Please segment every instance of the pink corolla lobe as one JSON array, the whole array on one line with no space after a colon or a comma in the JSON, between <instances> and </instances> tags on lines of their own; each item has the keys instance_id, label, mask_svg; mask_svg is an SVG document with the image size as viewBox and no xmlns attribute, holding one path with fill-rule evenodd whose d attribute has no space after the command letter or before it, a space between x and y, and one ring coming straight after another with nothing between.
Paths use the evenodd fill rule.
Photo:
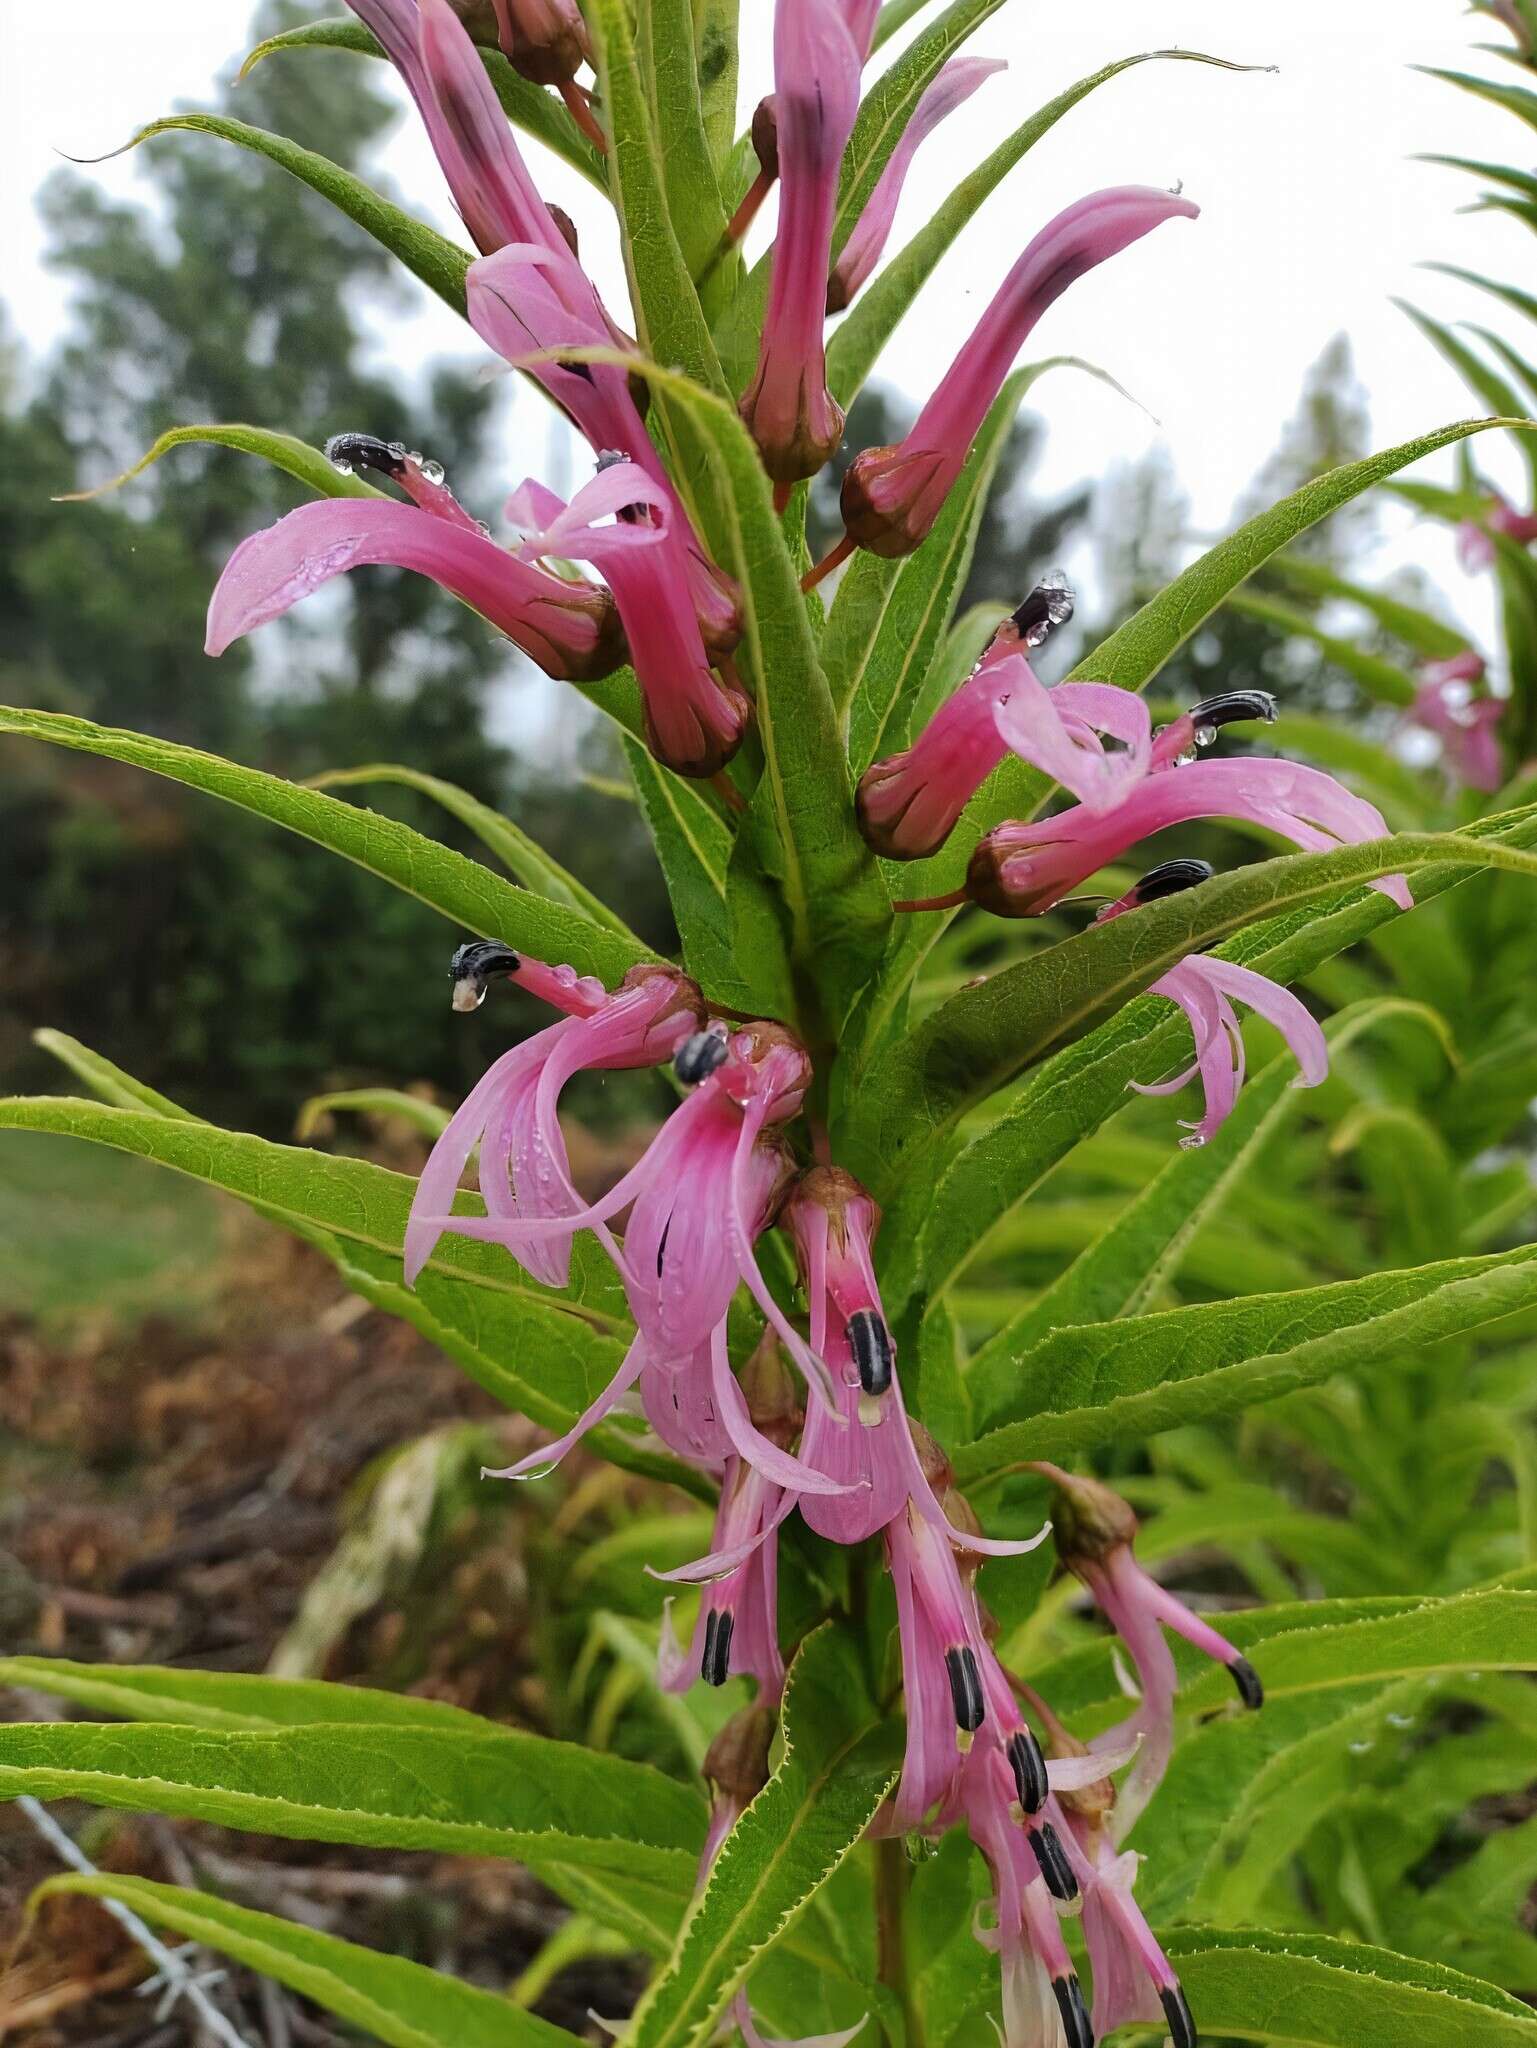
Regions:
<instances>
[{"instance_id":1,"label":"pink corolla lobe","mask_svg":"<svg viewBox=\"0 0 1537 2048\"><path fill-rule=\"evenodd\" d=\"M612 673L627 657L620 615L610 590L521 562L489 538L420 460L360 434L333 437L333 458L348 467L382 467L415 501L409 504L386 498L329 498L303 505L239 544L226 564L209 602L206 650L216 657L237 639L280 616L338 575L363 566L384 564L423 573L476 610L551 677L585 682Z\"/></svg>"},{"instance_id":2,"label":"pink corolla lobe","mask_svg":"<svg viewBox=\"0 0 1537 2048\"><path fill-rule=\"evenodd\" d=\"M1419 686L1407 715L1410 721L1440 739L1442 765L1452 782L1488 794L1500 788L1505 776L1498 729L1506 708L1505 700L1475 692L1485 675L1485 662L1474 650L1467 650L1447 659L1426 664L1419 672Z\"/></svg>"},{"instance_id":3,"label":"pink corolla lobe","mask_svg":"<svg viewBox=\"0 0 1537 2048\"><path fill-rule=\"evenodd\" d=\"M848 536L857 545L890 558L910 553L927 537L964 464L981 425L1025 341L1049 306L1078 278L1171 218L1196 218L1200 208L1177 193L1127 186L1096 192L1058 215L1026 248L901 444L864 450L849 467L842 489L842 510Z\"/></svg>"}]
</instances>

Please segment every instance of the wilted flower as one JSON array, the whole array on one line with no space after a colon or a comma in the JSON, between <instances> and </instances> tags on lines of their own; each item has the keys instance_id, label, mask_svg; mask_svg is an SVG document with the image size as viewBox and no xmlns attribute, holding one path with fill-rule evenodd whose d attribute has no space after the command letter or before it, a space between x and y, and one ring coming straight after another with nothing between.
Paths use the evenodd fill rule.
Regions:
<instances>
[{"instance_id":1,"label":"wilted flower","mask_svg":"<svg viewBox=\"0 0 1537 2048\"><path fill-rule=\"evenodd\" d=\"M919 546L932 527L971 450L975 437L1026 339L1049 306L1077 278L1172 217L1196 218L1199 208L1178 194L1138 187L1119 187L1096 193L1063 212L1029 244L903 441L894 447L867 449L853 461L842 486L842 511L851 542L885 556L902 556Z\"/></svg>"},{"instance_id":2,"label":"wilted flower","mask_svg":"<svg viewBox=\"0 0 1537 2048\"><path fill-rule=\"evenodd\" d=\"M962 57L945 64L920 98L855 225L833 265L827 288L826 310L831 315L847 307L874 270L889 237L909 168L920 145L947 116L960 107L989 76L1007 69L1007 61Z\"/></svg>"},{"instance_id":3,"label":"wilted flower","mask_svg":"<svg viewBox=\"0 0 1537 2048\"><path fill-rule=\"evenodd\" d=\"M1132 1717L1099 1739L1102 1746L1134 1740L1139 1746L1116 1807L1114 1840L1123 1841L1162 1781L1172 1748L1176 1667L1162 1632L1168 1626L1229 1671L1244 1706L1256 1710L1263 1702L1263 1687L1251 1663L1230 1643L1159 1584L1137 1562L1132 1549L1138 1525L1130 1506L1108 1486L1043 1461L1032 1466L1055 1485L1050 1510L1057 1552L1063 1564L1083 1582L1129 1652L1135 1666L1141 1701Z\"/></svg>"},{"instance_id":4,"label":"wilted flower","mask_svg":"<svg viewBox=\"0 0 1537 2048\"><path fill-rule=\"evenodd\" d=\"M399 484L416 502L360 498L323 499L301 506L239 544L224 568L209 603L206 648L215 657L241 636L273 620L339 574L364 565L387 564L425 574L471 606L552 677L581 681L607 675L624 662L626 651L618 610L607 589L523 563L491 540L442 485L435 466L364 434L335 436L327 450L342 467L380 470Z\"/></svg>"},{"instance_id":5,"label":"wilted flower","mask_svg":"<svg viewBox=\"0 0 1537 2048\"><path fill-rule=\"evenodd\" d=\"M1443 764L1453 781L1485 793L1496 791L1505 779L1497 728L1505 712L1505 700L1474 694L1474 687L1484 679L1486 665L1476 651L1470 651L1424 666L1420 672L1420 684L1408 713L1409 719L1441 740Z\"/></svg>"},{"instance_id":6,"label":"wilted flower","mask_svg":"<svg viewBox=\"0 0 1537 2048\"><path fill-rule=\"evenodd\" d=\"M772 478L783 488L816 473L841 440L844 418L827 387L823 340L824 308L840 167L858 109L862 50L843 0L777 0L774 29L775 111L780 210L773 252L770 290L755 376L739 407Z\"/></svg>"},{"instance_id":7,"label":"wilted flower","mask_svg":"<svg viewBox=\"0 0 1537 2048\"><path fill-rule=\"evenodd\" d=\"M1181 1144L1189 1148L1204 1145L1230 1114L1245 1075L1246 1057L1242 1032L1231 1004L1238 999L1277 1028L1299 1063L1298 1086L1317 1087L1328 1075L1328 1050L1321 1028L1299 999L1288 990L1252 969L1214 957L1194 953L1149 985L1148 993L1168 997L1183 1010L1191 1025L1197 1057L1190 1067L1171 1079L1157 1084L1127 1083L1143 1095L1172 1095L1199 1073L1205 1094L1204 1114ZM1096 921L1105 922L1149 902L1164 898L1210 879L1213 871L1206 862L1176 859L1151 870L1125 896L1100 911Z\"/></svg>"},{"instance_id":8,"label":"wilted flower","mask_svg":"<svg viewBox=\"0 0 1537 2048\"><path fill-rule=\"evenodd\" d=\"M673 502L638 465L616 456L567 504L539 484L527 480L509 503L509 516L524 529L523 556L531 559L576 557L599 567L615 597L643 700L647 741L654 755L679 774L701 778L716 774L735 753L752 715L745 693L715 675L703 644L683 567L683 551L671 546Z\"/></svg>"}]
</instances>

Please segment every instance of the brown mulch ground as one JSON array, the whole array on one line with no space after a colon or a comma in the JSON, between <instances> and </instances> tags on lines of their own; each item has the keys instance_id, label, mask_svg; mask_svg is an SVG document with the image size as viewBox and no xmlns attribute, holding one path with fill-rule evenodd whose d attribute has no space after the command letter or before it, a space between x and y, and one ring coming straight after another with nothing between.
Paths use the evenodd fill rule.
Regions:
<instances>
[{"instance_id":1,"label":"brown mulch ground","mask_svg":"<svg viewBox=\"0 0 1537 2048\"><path fill-rule=\"evenodd\" d=\"M264 1670L309 1584L344 1532L349 1491L380 1455L436 1427L477 1420L524 1441L491 1402L409 1329L350 1297L320 1258L257 1225L231 1222L229 1277L214 1330L158 1322L49 1339L22 1321L0 1322L0 1620L8 1649L104 1662L171 1664L239 1672ZM101 1867L211 1887L229 1898L505 1989L565 1913L524 1871L506 1864L333 1848L98 1812L64 1801L51 1809ZM181 2010L157 2020L154 2000L135 1993L149 1966L94 1902L58 1898L28 1924L24 1901L60 1864L13 1806L0 1811L0 2042L22 2048L197 2048L204 2038ZM454 1555L447 1602L480 1626L444 1629L401 1674L402 1614L383 1603L344 1632L323 1671L330 1678L397 1683L495 1715L530 1681L495 1588L507 1576L506 1535L472 1529ZM233 1969L217 1994L253 2048L318 2048L359 2039L306 2001ZM638 1985L623 1959L564 1973L539 2003L544 2015L597 2040L587 2010L625 2011ZM51 1719L74 1711L42 1693L0 1693L0 1717Z\"/></svg>"}]
</instances>

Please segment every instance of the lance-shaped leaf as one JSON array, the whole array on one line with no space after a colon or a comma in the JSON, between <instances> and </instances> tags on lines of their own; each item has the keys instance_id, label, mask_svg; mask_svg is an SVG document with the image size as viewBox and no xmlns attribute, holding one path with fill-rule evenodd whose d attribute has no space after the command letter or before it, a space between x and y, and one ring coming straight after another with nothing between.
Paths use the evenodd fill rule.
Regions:
<instances>
[{"instance_id":1,"label":"lance-shaped leaf","mask_svg":"<svg viewBox=\"0 0 1537 2048\"><path fill-rule=\"evenodd\" d=\"M1458 279L1492 295L1528 320L1537 322L1537 296L1507 281L1490 278L1461 266L1437 262L1422 266ZM1528 177L1525 182L1531 185L1533 196L1537 198L1537 177Z\"/></svg>"},{"instance_id":2,"label":"lance-shaped leaf","mask_svg":"<svg viewBox=\"0 0 1537 2048\"><path fill-rule=\"evenodd\" d=\"M829 386L842 405L848 406L865 382L890 337L949 248L997 186L1055 124L1097 88L1124 71L1147 62L1166 59L1204 63L1235 72L1256 69L1192 51L1164 50L1140 53L1111 64L1071 86L1033 114L966 176L913 238L868 286L831 338L827 355Z\"/></svg>"},{"instance_id":3,"label":"lance-shaped leaf","mask_svg":"<svg viewBox=\"0 0 1537 2048\"><path fill-rule=\"evenodd\" d=\"M593 37L604 116L613 140L608 160L610 191L619 215L625 257L641 341L655 360L675 367L711 391L725 392L721 371L671 209L666 167L644 84L626 0L589 0L587 15Z\"/></svg>"},{"instance_id":4,"label":"lance-shaped leaf","mask_svg":"<svg viewBox=\"0 0 1537 2048\"><path fill-rule=\"evenodd\" d=\"M1406 315L1452 367L1456 369L1476 398L1487 404L1494 413L1518 417L1523 411L1522 397L1510 383L1491 368L1467 343L1448 327L1401 298L1392 302ZM1515 436L1528 472L1530 490L1537 494L1537 444L1527 432Z\"/></svg>"},{"instance_id":5,"label":"lance-shaped leaf","mask_svg":"<svg viewBox=\"0 0 1537 2048\"><path fill-rule=\"evenodd\" d=\"M111 1107L147 1111L160 1116L199 1124L205 1120L144 1084L89 1047L65 1033L46 1028L33 1033L33 1043L57 1059L96 1096Z\"/></svg>"},{"instance_id":6,"label":"lance-shaped leaf","mask_svg":"<svg viewBox=\"0 0 1537 2048\"><path fill-rule=\"evenodd\" d=\"M88 1664L40 1656L0 1657L0 1685L49 1693L95 1712L120 1719L204 1728L254 1730L342 1723L376 1726L422 1726L472 1735L498 1732L494 1724L445 1702L392 1693L376 1688L169 1667Z\"/></svg>"},{"instance_id":7,"label":"lance-shaped leaf","mask_svg":"<svg viewBox=\"0 0 1537 2048\"><path fill-rule=\"evenodd\" d=\"M7 1725L0 1733L0 1797L80 1798L122 1810L157 1812L293 1839L502 1857L538 1866L547 1860L629 1873L688 1891L703 1834L704 1804L697 1793L645 1765L527 1733L374 1723L362 1742L354 1725L291 1725L277 1729L211 1729L154 1723L127 1725L57 1722Z\"/></svg>"},{"instance_id":8,"label":"lance-shaped leaf","mask_svg":"<svg viewBox=\"0 0 1537 2048\"><path fill-rule=\"evenodd\" d=\"M909 1206L888 1218L882 1241L918 1243L922 1281L933 1293L943 1289L966 1264L990 1225L1024 1200L1056 1163L1125 1101L1128 1080L1151 1081L1168 1072L1189 1045L1188 1027L1159 999L1143 999L1042 1067L1001 1115L954 1155L935 1189L931 1180L915 1184ZM1223 949L1223 953L1283 984L1296 981L1399 915L1385 897L1357 893L1257 926ZM1537 814L1530 810L1480 822L1469 829L1469 837L1499 836L1521 847L1537 843ZM1423 869L1415 880L1420 904L1469 877L1465 869ZM886 1269L895 1283L886 1300L893 1311L915 1276L910 1255Z\"/></svg>"},{"instance_id":9,"label":"lance-shaped leaf","mask_svg":"<svg viewBox=\"0 0 1537 2048\"><path fill-rule=\"evenodd\" d=\"M1287 2048L1404 2048L1411 2042L1437 2043L1437 2048L1537 2048L1537 2020L1529 2008L1489 1984L1439 1965L1411 1960L1368 1945L1303 1934L1232 1933L1195 1928L1173 1931L1160 1937L1206 2032L1287 2044Z\"/></svg>"},{"instance_id":10,"label":"lance-shaped leaf","mask_svg":"<svg viewBox=\"0 0 1537 2048\"><path fill-rule=\"evenodd\" d=\"M1464 650L1467 638L1460 630L1421 608L1395 596L1348 579L1327 564L1283 553L1272 563L1272 572L1287 584L1309 596L1320 599L1337 598L1362 608L1391 634L1416 653L1432 660L1446 659Z\"/></svg>"},{"instance_id":11,"label":"lance-shaped leaf","mask_svg":"<svg viewBox=\"0 0 1537 2048\"><path fill-rule=\"evenodd\" d=\"M1454 85L1515 115L1531 127L1537 128L1537 92L1460 72L1427 66L1413 66L1426 75Z\"/></svg>"},{"instance_id":12,"label":"lance-shaped leaf","mask_svg":"<svg viewBox=\"0 0 1537 2048\"><path fill-rule=\"evenodd\" d=\"M59 714L0 706L0 731L118 760L199 790L263 817L346 858L432 906L458 926L521 948L553 964L570 964L614 986L630 966L648 955L637 941L572 908L518 888L490 870L394 820L271 775L179 744Z\"/></svg>"},{"instance_id":13,"label":"lance-shaped leaf","mask_svg":"<svg viewBox=\"0 0 1537 2048\"><path fill-rule=\"evenodd\" d=\"M955 1450L953 1461L962 1484L998 1478L1040 1456L1063 1460L1085 1449L1239 1411L1347 1372L1399 1361L1407 1350L1466 1334L1537 1305L1537 1249L1526 1246L1515 1252L1438 1263L1295 1292L1200 1304L1101 1325L1060 1330L1019 1358L1011 1390L1000 1366L989 1372L988 1389L1011 1420Z\"/></svg>"},{"instance_id":14,"label":"lance-shaped leaf","mask_svg":"<svg viewBox=\"0 0 1537 2048\"><path fill-rule=\"evenodd\" d=\"M40 1889L37 1898L66 1894L117 1900L149 1923L223 1955L286 1986L392 2048L573 2048L580 2038L521 2009L502 1996L470 1986L430 1968L202 1892L120 1875L56 1878Z\"/></svg>"},{"instance_id":15,"label":"lance-shaped leaf","mask_svg":"<svg viewBox=\"0 0 1537 2048\"><path fill-rule=\"evenodd\" d=\"M353 788L379 783L409 788L439 804L473 832L525 888L554 903L573 907L641 950L643 943L623 920L510 819L453 783L401 764L373 763L350 768L331 770L308 779L306 787L320 789Z\"/></svg>"},{"instance_id":16,"label":"lance-shaped leaf","mask_svg":"<svg viewBox=\"0 0 1537 2048\"><path fill-rule=\"evenodd\" d=\"M659 765L640 744L626 736L623 746L635 788L664 876L688 971L723 1000L733 1000L725 993L742 979L732 942L726 880L733 844L731 831L691 783Z\"/></svg>"},{"instance_id":17,"label":"lance-shaped leaf","mask_svg":"<svg viewBox=\"0 0 1537 2048\"><path fill-rule=\"evenodd\" d=\"M897 1777L900 1760L897 1732L869 1701L853 1644L847 1635L825 1626L806 1642L792 1668L786 1702L783 1757L771 1779L730 1833L679 1935L677 1946L636 2010L629 2039L634 2048L685 2048L705 2040L753 1961L799 1914L853 1848Z\"/></svg>"},{"instance_id":18,"label":"lance-shaped leaf","mask_svg":"<svg viewBox=\"0 0 1537 2048\"><path fill-rule=\"evenodd\" d=\"M589 140L581 133L563 105L550 93L518 73L500 51L482 46L479 53L508 120L544 145L604 193L608 187L602 160ZM354 17L346 16L303 24L268 37L252 49L239 74L243 80L262 60L281 52L315 48L338 49L383 60L384 51L369 31Z\"/></svg>"},{"instance_id":19,"label":"lance-shaped leaf","mask_svg":"<svg viewBox=\"0 0 1537 2048\"><path fill-rule=\"evenodd\" d=\"M873 1172L888 1186L970 1107L1149 985L1177 961L1229 937L1248 923L1323 902L1351 883L1457 860L1537 877L1537 856L1494 840L1455 835L1407 834L1318 854L1287 856L1228 873L1183 894L1082 932L957 994L875 1064L848 1117L843 1142L866 1176Z\"/></svg>"},{"instance_id":20,"label":"lance-shaped leaf","mask_svg":"<svg viewBox=\"0 0 1537 2048\"><path fill-rule=\"evenodd\" d=\"M0 1128L28 1129L85 1139L153 1160L241 1199L267 1219L292 1231L332 1260L351 1289L376 1306L411 1323L498 1400L555 1432L565 1430L610 1379L622 1356L629 1328L621 1291L603 1255L584 1237L575 1241L570 1291L554 1293L529 1280L499 1248L451 1236L443 1238L413 1289L404 1285L400 1252L415 1181L365 1160L334 1157L142 1111L104 1107L72 1098L0 1099ZM618 1423L606 1423L596 1444L613 1463L708 1495L708 1483L676 1460L646 1449ZM460 1196L466 1214L479 1206Z\"/></svg>"},{"instance_id":21,"label":"lance-shaped leaf","mask_svg":"<svg viewBox=\"0 0 1537 2048\"><path fill-rule=\"evenodd\" d=\"M1396 664L1358 647L1353 641L1323 630L1309 614L1266 595L1242 590L1229 600L1229 608L1275 628L1282 633L1307 639L1317 646L1332 664L1357 681L1368 694L1379 701L1406 707L1413 700L1416 686L1413 677Z\"/></svg>"},{"instance_id":22,"label":"lance-shaped leaf","mask_svg":"<svg viewBox=\"0 0 1537 2048\"><path fill-rule=\"evenodd\" d=\"M642 77L648 93L669 214L688 270L696 279L719 250L726 226L726 217L705 121L691 0L642 0L635 31Z\"/></svg>"},{"instance_id":23,"label":"lance-shaped leaf","mask_svg":"<svg viewBox=\"0 0 1537 2048\"><path fill-rule=\"evenodd\" d=\"M418 1095L385 1087L329 1091L305 1099L294 1119L294 1137L299 1144L309 1141L338 1112L398 1119L431 1140L440 1136L450 1120L450 1111Z\"/></svg>"},{"instance_id":24,"label":"lance-shaped leaf","mask_svg":"<svg viewBox=\"0 0 1537 2048\"><path fill-rule=\"evenodd\" d=\"M306 149L286 138L220 114L189 113L164 117L141 129L128 146L133 147L158 135L178 131L211 134L272 161L333 204L383 246L462 318L466 308L465 277L471 258L465 250L380 195L364 181L317 152Z\"/></svg>"},{"instance_id":25,"label":"lance-shaped leaf","mask_svg":"<svg viewBox=\"0 0 1537 2048\"><path fill-rule=\"evenodd\" d=\"M163 432L141 458L119 475L89 489L64 494L57 502L83 502L116 490L133 481L173 449L188 445L214 445L255 455L299 481L317 494L332 497L381 497L386 495L353 473L341 471L323 452L293 435L238 423L212 423L180 426Z\"/></svg>"}]
</instances>

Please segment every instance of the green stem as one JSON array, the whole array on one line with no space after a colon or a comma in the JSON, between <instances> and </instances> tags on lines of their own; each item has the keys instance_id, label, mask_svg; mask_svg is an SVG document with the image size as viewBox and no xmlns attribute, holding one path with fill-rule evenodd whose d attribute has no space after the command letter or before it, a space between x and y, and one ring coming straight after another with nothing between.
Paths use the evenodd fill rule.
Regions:
<instances>
[{"instance_id":1,"label":"green stem","mask_svg":"<svg viewBox=\"0 0 1537 2048\"><path fill-rule=\"evenodd\" d=\"M905 1935L905 1915L911 1873L904 1842L898 1837L878 1840L874 1845L879 1981L891 1991L902 2014L902 2040L898 2041L889 2026L886 2030L890 2048L923 2048L923 2033L909 1983Z\"/></svg>"}]
</instances>

